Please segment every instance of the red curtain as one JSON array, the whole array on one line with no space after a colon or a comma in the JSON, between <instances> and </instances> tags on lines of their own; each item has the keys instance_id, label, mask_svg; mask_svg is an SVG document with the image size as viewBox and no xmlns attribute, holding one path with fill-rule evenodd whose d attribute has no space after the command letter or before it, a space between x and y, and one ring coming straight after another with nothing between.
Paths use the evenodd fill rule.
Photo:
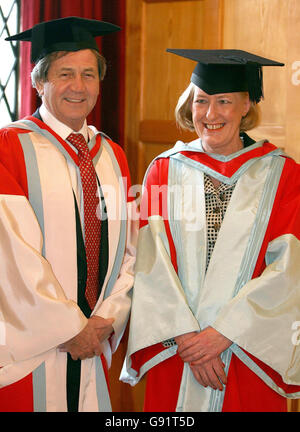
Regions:
<instances>
[{"instance_id":1,"label":"red curtain","mask_svg":"<svg viewBox=\"0 0 300 432\"><path fill-rule=\"evenodd\" d=\"M101 84L100 98L93 111L88 118L88 122L104 132L121 145L124 141L124 95L125 73L125 8L126 0L21 0L21 31L25 30L40 22L70 16L77 16L111 22L120 26L122 30L117 33L97 38L97 43L101 52L107 60L108 67L106 76ZM40 100L37 95L35 89L32 89L30 75L33 66L30 60L30 43L22 42L20 48L20 86L19 117L21 118L34 112L40 104Z\"/></svg>"}]
</instances>

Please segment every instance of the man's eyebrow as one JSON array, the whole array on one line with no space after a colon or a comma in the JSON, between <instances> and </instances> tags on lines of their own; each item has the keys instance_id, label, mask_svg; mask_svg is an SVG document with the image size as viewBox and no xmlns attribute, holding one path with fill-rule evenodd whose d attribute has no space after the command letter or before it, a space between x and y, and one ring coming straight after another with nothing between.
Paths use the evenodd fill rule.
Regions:
<instances>
[{"instance_id":1,"label":"man's eyebrow","mask_svg":"<svg viewBox=\"0 0 300 432\"><path fill-rule=\"evenodd\" d=\"M71 67L63 66L57 70L62 71L72 71L76 69L72 67ZM91 66L91 67L84 68L83 71L93 71L97 70L96 68Z\"/></svg>"},{"instance_id":2,"label":"man's eyebrow","mask_svg":"<svg viewBox=\"0 0 300 432\"><path fill-rule=\"evenodd\" d=\"M95 67L88 67L84 69L82 70L84 71L97 71L97 68Z\"/></svg>"},{"instance_id":3,"label":"man's eyebrow","mask_svg":"<svg viewBox=\"0 0 300 432\"><path fill-rule=\"evenodd\" d=\"M58 69L60 70L71 70L74 68L68 67L63 66Z\"/></svg>"}]
</instances>

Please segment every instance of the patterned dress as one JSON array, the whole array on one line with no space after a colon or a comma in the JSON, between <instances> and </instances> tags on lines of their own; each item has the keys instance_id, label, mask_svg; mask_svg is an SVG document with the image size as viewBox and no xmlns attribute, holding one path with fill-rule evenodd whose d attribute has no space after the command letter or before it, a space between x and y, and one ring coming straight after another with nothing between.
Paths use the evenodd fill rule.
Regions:
<instances>
[{"instance_id":1,"label":"patterned dress","mask_svg":"<svg viewBox=\"0 0 300 432\"><path fill-rule=\"evenodd\" d=\"M206 174L204 174L205 202L207 230L207 247L206 270L207 270L210 260L224 216L235 186L235 184L231 185L227 185L221 182L217 189L213 184L211 178ZM177 344L173 338L168 340L167 340L162 343L164 347L169 347Z\"/></svg>"}]
</instances>

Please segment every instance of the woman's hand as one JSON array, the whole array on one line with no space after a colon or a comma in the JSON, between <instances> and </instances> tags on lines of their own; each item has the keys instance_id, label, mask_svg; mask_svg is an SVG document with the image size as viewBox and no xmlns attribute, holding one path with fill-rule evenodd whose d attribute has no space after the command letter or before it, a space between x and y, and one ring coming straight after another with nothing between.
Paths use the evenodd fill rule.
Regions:
<instances>
[{"instance_id":1,"label":"woman's hand","mask_svg":"<svg viewBox=\"0 0 300 432\"><path fill-rule=\"evenodd\" d=\"M217 389L221 391L223 390L223 385L227 384L227 378L224 369L225 366L220 357L218 357L211 360L209 360L205 363L200 365L190 365L192 371L195 378L199 383L201 385L205 387L209 386L216 390Z\"/></svg>"},{"instance_id":2,"label":"woman's hand","mask_svg":"<svg viewBox=\"0 0 300 432\"><path fill-rule=\"evenodd\" d=\"M232 344L232 341L227 338L220 333L212 327L208 327L203 330L199 332L188 333L189 336L182 339L178 345L178 353L183 361L190 363L191 366L202 365L211 360L215 359Z\"/></svg>"},{"instance_id":3,"label":"woman's hand","mask_svg":"<svg viewBox=\"0 0 300 432\"><path fill-rule=\"evenodd\" d=\"M176 343L179 349L179 347L183 342L198 334L199 333L195 331L193 332L192 332L184 334L177 336L174 338Z\"/></svg>"},{"instance_id":4,"label":"woman's hand","mask_svg":"<svg viewBox=\"0 0 300 432\"><path fill-rule=\"evenodd\" d=\"M183 361L189 363L191 369L195 378L199 384L205 387L209 386L215 389L223 390L223 386L228 382L224 368L225 366L220 357L220 354L228 348L232 343L231 341L213 328L212 327L208 327L200 332L192 332L175 337L175 340L178 346L177 352Z\"/></svg>"}]
</instances>

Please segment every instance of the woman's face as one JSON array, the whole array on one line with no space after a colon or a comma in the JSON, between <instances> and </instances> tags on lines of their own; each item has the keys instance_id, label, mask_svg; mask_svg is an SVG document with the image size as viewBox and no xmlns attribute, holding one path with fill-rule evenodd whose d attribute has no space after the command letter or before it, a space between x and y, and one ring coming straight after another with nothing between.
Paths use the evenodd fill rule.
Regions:
<instances>
[{"instance_id":1,"label":"woman's face","mask_svg":"<svg viewBox=\"0 0 300 432\"><path fill-rule=\"evenodd\" d=\"M240 129L240 123L243 116L245 116L250 108L250 101L247 93L238 92L209 95L195 85L194 97L192 103L192 115L194 127L197 134L201 139L203 148L205 152L227 155L235 152L242 148L242 144L239 137Z\"/></svg>"}]
</instances>

